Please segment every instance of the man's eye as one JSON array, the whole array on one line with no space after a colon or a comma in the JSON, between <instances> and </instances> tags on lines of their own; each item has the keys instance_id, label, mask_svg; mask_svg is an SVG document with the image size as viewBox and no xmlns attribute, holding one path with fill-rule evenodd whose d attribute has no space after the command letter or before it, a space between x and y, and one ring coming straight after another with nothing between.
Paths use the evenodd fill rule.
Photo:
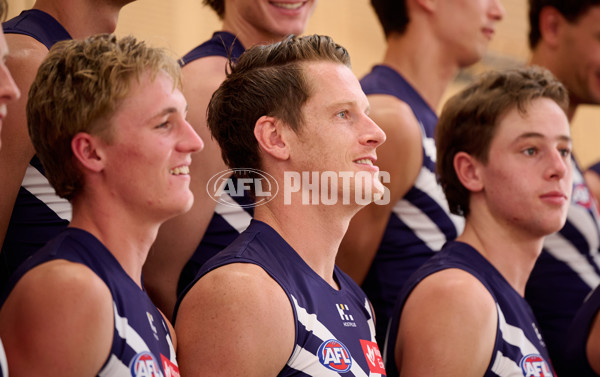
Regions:
<instances>
[{"instance_id":1,"label":"man's eye","mask_svg":"<svg viewBox=\"0 0 600 377\"><path fill-rule=\"evenodd\" d=\"M348 111L342 111L338 113L337 116L343 119L349 118L348 117Z\"/></svg>"},{"instance_id":2,"label":"man's eye","mask_svg":"<svg viewBox=\"0 0 600 377\"><path fill-rule=\"evenodd\" d=\"M563 157L569 157L571 154L571 149L569 148L560 148L559 151Z\"/></svg>"}]
</instances>

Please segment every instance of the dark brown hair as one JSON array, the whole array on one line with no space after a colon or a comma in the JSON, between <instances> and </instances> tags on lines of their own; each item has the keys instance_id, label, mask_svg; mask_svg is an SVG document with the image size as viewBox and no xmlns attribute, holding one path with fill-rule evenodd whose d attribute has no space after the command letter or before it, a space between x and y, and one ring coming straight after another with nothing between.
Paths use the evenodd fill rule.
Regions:
<instances>
[{"instance_id":1,"label":"dark brown hair","mask_svg":"<svg viewBox=\"0 0 600 377\"><path fill-rule=\"evenodd\" d=\"M209 6L216 12L220 19L223 19L225 11L225 0L203 0L203 4Z\"/></svg>"},{"instance_id":2,"label":"dark brown hair","mask_svg":"<svg viewBox=\"0 0 600 377\"><path fill-rule=\"evenodd\" d=\"M257 45L247 50L241 55L236 64L231 66L231 70L226 79L214 93L209 104L207 120L211 133L220 145L223 158L230 168L236 169L244 168L257 169L261 168L258 143L254 135L255 124L259 118L266 115L279 119L296 132L300 130L303 120L302 109L311 94L310 82L304 72L303 65L309 62L328 61L350 66L350 59L347 50L334 42L330 37L317 35L301 37L291 36L282 41L271 45Z\"/></svg>"},{"instance_id":3,"label":"dark brown hair","mask_svg":"<svg viewBox=\"0 0 600 377\"><path fill-rule=\"evenodd\" d=\"M464 151L486 165L490 146L500 117L515 107L522 113L526 113L529 103L536 98L544 97L555 101L565 112L568 107L568 94L565 88L548 70L538 67L530 67L500 71L491 71L480 76L477 80L462 91L452 97L445 103L436 128L437 161L436 170L442 187L445 193L452 213L467 216L469 212L469 192L461 183L454 168L454 156L459 152Z\"/></svg>"},{"instance_id":4,"label":"dark brown hair","mask_svg":"<svg viewBox=\"0 0 600 377\"><path fill-rule=\"evenodd\" d=\"M405 0L371 0L371 5L375 12L383 29L385 36L389 36L393 32L403 34L406 30L408 24L410 20Z\"/></svg>"},{"instance_id":5,"label":"dark brown hair","mask_svg":"<svg viewBox=\"0 0 600 377\"><path fill-rule=\"evenodd\" d=\"M548 7L553 7L569 22L574 23L593 6L600 5L600 0L529 0L529 23L530 27L529 36L529 42L530 48L534 48L538 43L541 38L539 19L540 14L543 8Z\"/></svg>"}]
</instances>

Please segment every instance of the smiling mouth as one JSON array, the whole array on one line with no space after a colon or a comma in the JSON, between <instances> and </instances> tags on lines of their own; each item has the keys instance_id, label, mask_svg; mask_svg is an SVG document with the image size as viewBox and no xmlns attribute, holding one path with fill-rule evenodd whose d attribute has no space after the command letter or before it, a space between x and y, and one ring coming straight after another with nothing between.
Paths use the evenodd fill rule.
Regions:
<instances>
[{"instance_id":1,"label":"smiling mouth","mask_svg":"<svg viewBox=\"0 0 600 377\"><path fill-rule=\"evenodd\" d=\"M277 7L290 10L294 10L298 9L303 6L305 2L304 1L300 1L302 2L291 3L271 2L271 4Z\"/></svg>"},{"instance_id":2,"label":"smiling mouth","mask_svg":"<svg viewBox=\"0 0 600 377\"><path fill-rule=\"evenodd\" d=\"M189 168L189 166L180 166L182 167L177 167L173 169L170 170L170 174L175 175L188 175L190 171Z\"/></svg>"},{"instance_id":3,"label":"smiling mouth","mask_svg":"<svg viewBox=\"0 0 600 377\"><path fill-rule=\"evenodd\" d=\"M354 161L355 163L364 164L371 166L373 166L373 161L369 159L365 158L366 159L361 159Z\"/></svg>"}]
</instances>

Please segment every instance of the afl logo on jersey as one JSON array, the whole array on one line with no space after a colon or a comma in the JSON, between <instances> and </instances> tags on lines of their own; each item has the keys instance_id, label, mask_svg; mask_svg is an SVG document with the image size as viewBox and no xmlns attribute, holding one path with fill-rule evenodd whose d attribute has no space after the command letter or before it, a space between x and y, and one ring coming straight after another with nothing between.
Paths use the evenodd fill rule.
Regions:
<instances>
[{"instance_id":1,"label":"afl logo on jersey","mask_svg":"<svg viewBox=\"0 0 600 377\"><path fill-rule=\"evenodd\" d=\"M352 363L352 359L349 351L345 345L339 341L334 339L323 342L319 347L318 352L319 361L328 368L337 372L344 373L350 370Z\"/></svg>"},{"instance_id":2,"label":"afl logo on jersey","mask_svg":"<svg viewBox=\"0 0 600 377\"><path fill-rule=\"evenodd\" d=\"M548 364L541 355L537 354L530 354L523 357L520 362L524 377L553 377L553 373Z\"/></svg>"},{"instance_id":3,"label":"afl logo on jersey","mask_svg":"<svg viewBox=\"0 0 600 377\"><path fill-rule=\"evenodd\" d=\"M161 371L154 357L149 351L144 351L137 354L132 360L130 364L130 369L132 377L162 377Z\"/></svg>"},{"instance_id":4,"label":"afl logo on jersey","mask_svg":"<svg viewBox=\"0 0 600 377\"><path fill-rule=\"evenodd\" d=\"M580 206L589 209L592 207L592 198L590 193L588 189L585 184L580 183L573 186L572 201L578 204Z\"/></svg>"}]
</instances>

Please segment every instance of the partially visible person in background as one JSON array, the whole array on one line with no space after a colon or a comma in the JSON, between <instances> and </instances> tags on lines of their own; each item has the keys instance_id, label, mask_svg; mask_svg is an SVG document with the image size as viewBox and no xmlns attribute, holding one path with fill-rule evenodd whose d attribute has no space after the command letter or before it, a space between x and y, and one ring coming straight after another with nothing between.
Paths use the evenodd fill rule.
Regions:
<instances>
[{"instance_id":1,"label":"partially visible person in background","mask_svg":"<svg viewBox=\"0 0 600 377\"><path fill-rule=\"evenodd\" d=\"M202 141L185 119L187 103L181 91L180 66L163 50L150 47L132 37L117 38L109 34L102 34L83 40L66 40L54 45L42 63L30 89L27 105L27 120L30 137L49 180L59 196L69 200L74 211L71 224L19 266L0 299L0 334L5 345L11 376L106 376L179 375L175 353L176 341L172 327L152 302L142 287L142 266L162 222L190 209L194 197L189 187L191 154L203 148Z\"/></svg>"},{"instance_id":2,"label":"partially visible person in background","mask_svg":"<svg viewBox=\"0 0 600 377\"><path fill-rule=\"evenodd\" d=\"M568 342L563 346L565 350L565 365L568 365L569 375L587 377L595 377L600 376L600 317L598 313L600 309L600 285L590 295L578 311L574 318L568 331Z\"/></svg>"},{"instance_id":3,"label":"partially visible person in background","mask_svg":"<svg viewBox=\"0 0 600 377\"><path fill-rule=\"evenodd\" d=\"M0 150L2 145L2 125L6 116L8 103L19 99L21 94L6 64L7 59L10 54L4 34L0 29ZM2 341L0 340L0 377L8 377L8 368L7 361ZM6 17L8 6L6 0L0 0L0 21L4 21Z\"/></svg>"},{"instance_id":4,"label":"partially visible person in background","mask_svg":"<svg viewBox=\"0 0 600 377\"><path fill-rule=\"evenodd\" d=\"M448 241L453 239L463 230L464 218L450 214L446 200L435 178L435 153L434 131L437 121L436 112L443 94L460 69L474 64L482 58L493 35L496 23L502 19L504 10L499 0L477 0L430 2L398 0L370 0L386 36L387 45L383 61L361 80L362 88L368 96L371 107L371 117L387 134L387 141L380 150L378 164L382 172L389 172L389 188L391 200L388 205L372 204L362 210L353 218L340 250L337 261L339 266L359 283L372 301L377 317L377 332L381 346L387 323L398 293L409 276Z\"/></svg>"},{"instance_id":5,"label":"partially visible person in background","mask_svg":"<svg viewBox=\"0 0 600 377\"><path fill-rule=\"evenodd\" d=\"M4 139L12 141L0 151L0 218L0 290L6 283L8 278L20 263L66 227L71 219L71 206L67 201L58 197L45 176L43 168L37 158L28 134L25 111L26 95L9 105L2 132ZM40 64L51 46L58 41L74 38L80 39L99 33L111 33L115 30L120 9L134 0L36 0L32 8L24 11L16 17L2 24L8 47L11 53L6 62L21 92L27 93Z\"/></svg>"},{"instance_id":6,"label":"partially visible person in background","mask_svg":"<svg viewBox=\"0 0 600 377\"><path fill-rule=\"evenodd\" d=\"M12 54L8 47L4 33L0 29L0 150L2 145L2 126L7 115L7 104L19 99L21 94L7 66L6 62ZM6 0L0 0L0 21L4 21L6 17L8 6Z\"/></svg>"},{"instance_id":7,"label":"partially visible person in background","mask_svg":"<svg viewBox=\"0 0 600 377\"><path fill-rule=\"evenodd\" d=\"M212 197L207 191L210 178L227 168L221 156L220 148L211 136L206 124L207 105L212 95L226 76L228 59L235 61L246 48L256 45L276 42L291 34L302 34L318 0L307 0L291 2L275 2L268 0L204 0L204 4L210 6L222 20L221 30L214 33L211 39L194 48L181 59L183 69L184 93L190 104L188 120L206 143L203 153L194 160L191 167L193 173L191 187L195 197L195 203L189 212L170 221L162 226L156 242L144 268L145 285L151 297L169 317L172 313L177 296L194 278L199 269L208 259L227 246L248 226L253 215L252 200L248 195L232 196L225 193L219 198ZM231 177L234 187L237 178Z\"/></svg>"},{"instance_id":8,"label":"partially visible person in background","mask_svg":"<svg viewBox=\"0 0 600 377\"><path fill-rule=\"evenodd\" d=\"M577 151L573 152L573 193L566 224L560 231L545 238L544 247L528 282L525 296L534 311L558 376L571 374L571 366L563 360L568 328L575 314L591 291L600 283L600 225L598 208L576 161ZM529 42L531 50L530 64L548 68L569 92L570 101L567 113L570 122L580 104L600 104L600 81L597 76L600 69L600 0L529 0L529 21L530 25Z\"/></svg>"},{"instance_id":9,"label":"partially visible person in background","mask_svg":"<svg viewBox=\"0 0 600 377\"><path fill-rule=\"evenodd\" d=\"M597 205L600 200L600 161L589 166L585 170L583 174L587 186L590 192L595 199Z\"/></svg>"},{"instance_id":10,"label":"partially visible person in background","mask_svg":"<svg viewBox=\"0 0 600 377\"><path fill-rule=\"evenodd\" d=\"M568 102L567 90L546 70L536 67L488 72L447 101L442 111L436 131L437 151L437 172L452 212L464 214L466 220L464 232L454 241L449 242L410 277L399 296L390 325L384 352L388 377L454 376L473 377L555 376L547 349L537 329L536 320L524 297L526 281L542 249L544 236L560 229L565 224L572 186L571 142L569 124L566 113Z\"/></svg>"}]
</instances>

